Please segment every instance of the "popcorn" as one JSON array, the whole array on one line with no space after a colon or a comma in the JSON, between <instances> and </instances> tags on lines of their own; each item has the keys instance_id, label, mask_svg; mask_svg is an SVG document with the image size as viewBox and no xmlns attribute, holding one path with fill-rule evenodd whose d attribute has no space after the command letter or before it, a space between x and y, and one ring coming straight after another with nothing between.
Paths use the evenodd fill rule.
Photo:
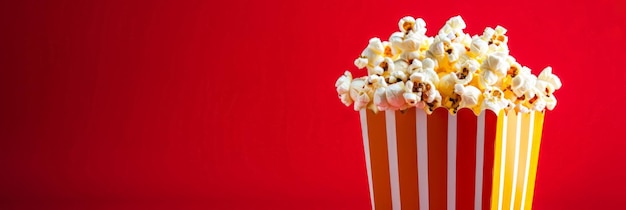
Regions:
<instances>
[{"instance_id":1,"label":"popcorn","mask_svg":"<svg viewBox=\"0 0 626 210\"><path fill-rule=\"evenodd\" d=\"M407 79L407 78L406 74L402 71L393 71L389 77L389 83L395 83L399 81L406 81Z\"/></svg>"},{"instance_id":2,"label":"popcorn","mask_svg":"<svg viewBox=\"0 0 626 210\"><path fill-rule=\"evenodd\" d=\"M430 59L426 58L422 63L418 60L414 60L412 64L409 67L412 73L410 76L410 79L413 80L418 77L420 81L425 80L429 81L435 85L439 83L439 78L437 74L434 70L434 62Z\"/></svg>"},{"instance_id":3,"label":"popcorn","mask_svg":"<svg viewBox=\"0 0 626 210\"><path fill-rule=\"evenodd\" d=\"M539 74L538 78L539 80L544 81L551 85L554 90L557 90L561 88L562 84L560 80L556 75L552 74L552 69L551 67L547 67Z\"/></svg>"},{"instance_id":4,"label":"popcorn","mask_svg":"<svg viewBox=\"0 0 626 210\"><path fill-rule=\"evenodd\" d=\"M521 97L532 88L536 85L537 77L531 74L531 70L526 67L523 67L521 71L514 77L512 79L511 88L517 97Z\"/></svg>"},{"instance_id":5,"label":"popcorn","mask_svg":"<svg viewBox=\"0 0 626 210\"><path fill-rule=\"evenodd\" d=\"M357 68L362 69L366 67L369 69L374 67L374 63L381 57L384 51L384 47L380 39L376 37L369 40L369 43L366 49L361 53L360 57L355 60L354 63Z\"/></svg>"},{"instance_id":6,"label":"popcorn","mask_svg":"<svg viewBox=\"0 0 626 210\"><path fill-rule=\"evenodd\" d=\"M376 112L380 110L402 110L413 107L425 110L428 114L438 107L444 107L454 114L460 108L471 108L476 114L488 109L497 112L503 109L514 109L518 112L553 110L557 102L554 92L562 87L560 79L552 73L552 67L547 67L537 76L533 75L530 69L519 64L513 56L509 55L507 31L503 26L487 27L481 35L471 36L463 32L467 25L460 16L451 17L434 38L426 36L426 25L423 19L405 16L398 23L399 31L392 33L387 42L373 37L354 63L360 69L367 68L368 76L354 79L348 70L336 81L335 87L341 102L348 106L353 103L355 110L367 108Z\"/></svg>"},{"instance_id":7,"label":"popcorn","mask_svg":"<svg viewBox=\"0 0 626 210\"><path fill-rule=\"evenodd\" d=\"M440 29L439 34L440 35L446 36L450 39L454 39L458 37L463 34L463 29L465 29L466 25L462 18L460 16L456 16L451 18L446 22L446 23L443 28Z\"/></svg>"},{"instance_id":8,"label":"popcorn","mask_svg":"<svg viewBox=\"0 0 626 210\"><path fill-rule=\"evenodd\" d=\"M498 25L495 29L488 27L485 30L481 38L485 41L489 42L488 43L490 53L491 52L499 52L508 53L509 52L507 44L508 40L508 37L504 34L508 31L503 27Z\"/></svg>"},{"instance_id":9,"label":"popcorn","mask_svg":"<svg viewBox=\"0 0 626 210\"><path fill-rule=\"evenodd\" d=\"M465 60L467 61L463 62L461 66L456 69L458 69L456 73L455 74L455 79L457 84L461 84L465 85L469 84L472 80L474 75L477 71L479 69L480 65L476 60Z\"/></svg>"},{"instance_id":10,"label":"popcorn","mask_svg":"<svg viewBox=\"0 0 626 210\"><path fill-rule=\"evenodd\" d=\"M369 103L371 99L369 98L371 98L368 93L364 91L360 91L358 94L356 101L355 99L354 110L356 111L360 110L366 107Z\"/></svg>"},{"instance_id":11,"label":"popcorn","mask_svg":"<svg viewBox=\"0 0 626 210\"><path fill-rule=\"evenodd\" d=\"M372 76L375 67L385 58L391 58L392 60L396 58L398 54L396 49L392 48L388 41L383 42L378 38L372 38L369 42L368 46L354 62L355 66L360 69L367 68L368 70L368 74Z\"/></svg>"},{"instance_id":12,"label":"popcorn","mask_svg":"<svg viewBox=\"0 0 626 210\"><path fill-rule=\"evenodd\" d=\"M461 84L456 84L454 88L454 92L459 95L460 95L461 99L459 106L462 108L468 108L472 109L478 105L480 101L481 91L477 88L473 86L465 86Z\"/></svg>"},{"instance_id":13,"label":"popcorn","mask_svg":"<svg viewBox=\"0 0 626 210\"><path fill-rule=\"evenodd\" d=\"M387 102L386 95L386 89L388 86L386 82L385 83L384 78L377 75L372 75L368 77L368 85L369 89L374 91L373 96L373 105L377 110L381 110L381 111L385 110L390 107Z\"/></svg>"},{"instance_id":14,"label":"popcorn","mask_svg":"<svg viewBox=\"0 0 626 210\"><path fill-rule=\"evenodd\" d=\"M406 16L399 21L398 25L400 30L405 33L408 33L409 31L414 32L416 31L416 21L413 17L409 16Z\"/></svg>"},{"instance_id":15,"label":"popcorn","mask_svg":"<svg viewBox=\"0 0 626 210\"><path fill-rule=\"evenodd\" d=\"M392 59L388 57L384 57L386 58L380 59L378 60L375 67L374 66L373 72L374 74L382 76L389 76L390 72L393 72L394 70L395 65Z\"/></svg>"},{"instance_id":16,"label":"popcorn","mask_svg":"<svg viewBox=\"0 0 626 210\"><path fill-rule=\"evenodd\" d=\"M382 111L386 110L391 107L390 106L387 101L386 91L385 88L377 88L374 94L374 103L377 108Z\"/></svg>"},{"instance_id":17,"label":"popcorn","mask_svg":"<svg viewBox=\"0 0 626 210\"><path fill-rule=\"evenodd\" d=\"M397 109L404 107L406 103L404 98L403 95L405 92L405 84L402 82L398 82L388 86L386 93L386 98L389 105Z\"/></svg>"},{"instance_id":18,"label":"popcorn","mask_svg":"<svg viewBox=\"0 0 626 210\"><path fill-rule=\"evenodd\" d=\"M415 19L414 18L410 16L406 16L401 19L398 23L399 28L403 33L407 33L412 32L420 34L425 34L426 30L425 25L426 27L426 25L425 21L421 18Z\"/></svg>"},{"instance_id":19,"label":"popcorn","mask_svg":"<svg viewBox=\"0 0 626 210\"><path fill-rule=\"evenodd\" d=\"M370 97L365 89L366 85L365 79L363 78L358 78L353 80L350 84L350 88L349 95L350 99L354 102L354 107L355 111L359 110L365 107L366 107L370 100ZM349 104L346 105L349 106Z\"/></svg>"},{"instance_id":20,"label":"popcorn","mask_svg":"<svg viewBox=\"0 0 626 210\"><path fill-rule=\"evenodd\" d=\"M508 100L504 99L504 95L502 91L499 89L495 87L488 87L483 93L483 95L484 99L482 105L482 109L484 110L488 109L493 111L497 113L498 112L503 109L508 108L513 108L514 104Z\"/></svg>"},{"instance_id":21,"label":"popcorn","mask_svg":"<svg viewBox=\"0 0 626 210\"><path fill-rule=\"evenodd\" d=\"M481 73L481 82L486 86L490 86L496 84L497 81L505 76L510 65L506 60L505 54L501 53L493 53L488 56L486 60L482 63L481 68L482 72Z\"/></svg>"},{"instance_id":22,"label":"popcorn","mask_svg":"<svg viewBox=\"0 0 626 210\"><path fill-rule=\"evenodd\" d=\"M352 81L352 76L350 72L349 71L345 71L344 75L341 76L336 82L335 86L340 99L346 106L348 106L353 103L352 102L353 100L351 99L349 94L350 90L350 84Z\"/></svg>"},{"instance_id":23,"label":"popcorn","mask_svg":"<svg viewBox=\"0 0 626 210\"><path fill-rule=\"evenodd\" d=\"M407 90L416 94L416 99L420 99L425 104L421 105L419 104L415 106L421 106L428 105L426 111L430 112L432 111L441 104L442 98L440 94L437 90L435 85L430 81L424 77L420 75L412 78L406 85Z\"/></svg>"},{"instance_id":24,"label":"popcorn","mask_svg":"<svg viewBox=\"0 0 626 210\"><path fill-rule=\"evenodd\" d=\"M489 49L489 47L486 41L485 41L479 37L475 36L476 37L473 37L471 41L469 54L476 58L480 58L485 57Z\"/></svg>"}]
</instances>

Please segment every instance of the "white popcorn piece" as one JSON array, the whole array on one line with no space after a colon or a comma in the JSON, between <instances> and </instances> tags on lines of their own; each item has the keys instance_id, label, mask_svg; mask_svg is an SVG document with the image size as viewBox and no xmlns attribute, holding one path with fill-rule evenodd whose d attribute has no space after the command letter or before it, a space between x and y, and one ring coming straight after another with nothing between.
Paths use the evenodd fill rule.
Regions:
<instances>
[{"instance_id":1,"label":"white popcorn piece","mask_svg":"<svg viewBox=\"0 0 626 210\"><path fill-rule=\"evenodd\" d=\"M386 72L393 72L394 70L395 65L392 59L388 57L386 57L382 59L379 59L379 61L377 61L376 66L373 70L373 73L381 76Z\"/></svg>"},{"instance_id":2,"label":"white popcorn piece","mask_svg":"<svg viewBox=\"0 0 626 210\"><path fill-rule=\"evenodd\" d=\"M426 57L433 59L439 62L443 62L444 58L448 58L448 62L454 62L458 60L462 52L465 52L465 48L462 44L450 42L452 41L449 38L438 35L435 39L426 53Z\"/></svg>"},{"instance_id":3,"label":"white popcorn piece","mask_svg":"<svg viewBox=\"0 0 626 210\"><path fill-rule=\"evenodd\" d=\"M394 63L394 71L398 71L402 72L406 75L410 75L411 71L409 68L409 66L410 66L408 62L404 60L396 60Z\"/></svg>"},{"instance_id":4,"label":"white popcorn piece","mask_svg":"<svg viewBox=\"0 0 626 210\"><path fill-rule=\"evenodd\" d=\"M497 81L505 76L507 72L510 67L510 65L506 60L505 54L499 53L493 53L488 56L482 64L480 68L482 70L480 75L481 82L486 86L490 86L495 85Z\"/></svg>"},{"instance_id":5,"label":"white popcorn piece","mask_svg":"<svg viewBox=\"0 0 626 210\"><path fill-rule=\"evenodd\" d=\"M431 59L427 58L422 61L423 67L425 69L432 69L436 68L436 63Z\"/></svg>"},{"instance_id":6,"label":"white popcorn piece","mask_svg":"<svg viewBox=\"0 0 626 210\"><path fill-rule=\"evenodd\" d=\"M456 68L457 70L455 74L455 83L457 84L461 84L466 85L468 84L472 81L474 73L479 69L480 65L477 61L472 59L468 59L461 63L462 62L457 62L457 64L459 64Z\"/></svg>"},{"instance_id":7,"label":"white popcorn piece","mask_svg":"<svg viewBox=\"0 0 626 210\"><path fill-rule=\"evenodd\" d=\"M389 43L398 51L397 49L405 53L408 52L418 51L424 39L422 37L410 32L408 34L401 32L396 32L391 35L389 39Z\"/></svg>"},{"instance_id":8,"label":"white popcorn piece","mask_svg":"<svg viewBox=\"0 0 626 210\"><path fill-rule=\"evenodd\" d=\"M481 34L481 39L487 42L491 42L495 35L495 31L494 29L490 27L486 27L482 35Z\"/></svg>"},{"instance_id":9,"label":"white popcorn piece","mask_svg":"<svg viewBox=\"0 0 626 210\"><path fill-rule=\"evenodd\" d=\"M417 50L415 51L402 51L404 52L400 55L400 59L403 60L407 61L416 60L421 58L424 57L422 52L421 52Z\"/></svg>"},{"instance_id":10,"label":"white popcorn piece","mask_svg":"<svg viewBox=\"0 0 626 210\"><path fill-rule=\"evenodd\" d=\"M389 38L389 42L394 46L401 46L405 36L405 33L401 32L394 32Z\"/></svg>"},{"instance_id":11,"label":"white popcorn piece","mask_svg":"<svg viewBox=\"0 0 626 210\"><path fill-rule=\"evenodd\" d=\"M369 69L374 67L374 62L383 55L384 51L384 47L380 39L376 37L370 39L368 45L363 51L359 57L354 61L355 66L360 69L366 67Z\"/></svg>"},{"instance_id":12,"label":"white popcorn piece","mask_svg":"<svg viewBox=\"0 0 626 210\"><path fill-rule=\"evenodd\" d=\"M463 29L465 29L466 25L464 21L461 17L462 16L457 16L450 18L446 23L440 30L438 34L441 35L449 37L450 39L454 39L460 35L461 34L463 34Z\"/></svg>"},{"instance_id":13,"label":"white popcorn piece","mask_svg":"<svg viewBox=\"0 0 626 210\"><path fill-rule=\"evenodd\" d=\"M470 46L470 53L475 57L485 57L489 49L487 42L477 36L475 36L474 38L473 36Z\"/></svg>"},{"instance_id":14,"label":"white popcorn piece","mask_svg":"<svg viewBox=\"0 0 626 210\"><path fill-rule=\"evenodd\" d=\"M414 18L410 16L405 16L407 17L403 17L398 23L399 28L401 32L406 32L411 31L415 32L417 30L416 25L416 21Z\"/></svg>"},{"instance_id":15,"label":"white popcorn piece","mask_svg":"<svg viewBox=\"0 0 626 210\"><path fill-rule=\"evenodd\" d=\"M389 83L395 83L405 81L408 79L406 75L403 71L393 71L389 77Z\"/></svg>"},{"instance_id":16,"label":"white popcorn piece","mask_svg":"<svg viewBox=\"0 0 626 210\"><path fill-rule=\"evenodd\" d=\"M555 90L554 86L551 83L541 79L538 79L535 86L537 93L540 97L539 96L539 100L543 100L546 104L546 108L549 110L553 110L556 105L557 102L555 97L553 94Z\"/></svg>"},{"instance_id":17,"label":"white popcorn piece","mask_svg":"<svg viewBox=\"0 0 626 210\"><path fill-rule=\"evenodd\" d=\"M373 69L385 58L390 58L394 61L399 55L398 50L392 47L389 42L383 42L378 38L375 37L369 40L369 43L367 47L361 54L354 62L355 66L360 69L364 68L368 68L368 75L374 74L375 70Z\"/></svg>"},{"instance_id":18,"label":"white popcorn piece","mask_svg":"<svg viewBox=\"0 0 626 210\"><path fill-rule=\"evenodd\" d=\"M413 59L411 63L408 68L408 73L413 74L411 73L418 72L419 72L423 70L423 65L422 61L421 61L417 59Z\"/></svg>"},{"instance_id":19,"label":"white popcorn piece","mask_svg":"<svg viewBox=\"0 0 626 210\"><path fill-rule=\"evenodd\" d=\"M437 90L433 84L427 81L425 81L426 85L424 85L426 89L426 91L424 92L426 95L426 97L422 97L422 100L426 102L427 103L432 103L441 102L441 94Z\"/></svg>"},{"instance_id":20,"label":"white popcorn piece","mask_svg":"<svg viewBox=\"0 0 626 210\"><path fill-rule=\"evenodd\" d=\"M486 110L491 110L497 113L501 110L507 108L509 109L514 107L516 105L504 98L504 93L499 89L495 87L487 87L483 93L484 98L481 109Z\"/></svg>"},{"instance_id":21,"label":"white popcorn piece","mask_svg":"<svg viewBox=\"0 0 626 210\"><path fill-rule=\"evenodd\" d=\"M456 43L462 44L466 49L466 51L469 51L469 48L472 42L472 36L471 36L468 34L459 34L459 36L453 41Z\"/></svg>"},{"instance_id":22,"label":"white popcorn piece","mask_svg":"<svg viewBox=\"0 0 626 210\"><path fill-rule=\"evenodd\" d=\"M450 43L449 39L445 38L441 38L437 37L430 46L428 51L427 52L427 58L431 58L435 60L440 60L444 58L446 52L445 51L444 44L447 40L448 43Z\"/></svg>"},{"instance_id":23,"label":"white popcorn piece","mask_svg":"<svg viewBox=\"0 0 626 210\"><path fill-rule=\"evenodd\" d=\"M463 44L457 43L451 43L448 49L446 49L447 54L448 56L449 62L454 62L458 61L462 54L465 53L465 47Z\"/></svg>"},{"instance_id":24,"label":"white popcorn piece","mask_svg":"<svg viewBox=\"0 0 626 210\"><path fill-rule=\"evenodd\" d=\"M522 67L522 68L515 77L512 78L511 89L515 94L517 97L521 97L527 92L533 88L534 88L537 80L536 76L532 75L531 70L526 67Z\"/></svg>"},{"instance_id":25,"label":"white popcorn piece","mask_svg":"<svg viewBox=\"0 0 626 210\"><path fill-rule=\"evenodd\" d=\"M390 106L387 101L386 92L385 88L379 87L381 88L377 88L374 94L374 103L377 108L382 111L387 110Z\"/></svg>"},{"instance_id":26,"label":"white popcorn piece","mask_svg":"<svg viewBox=\"0 0 626 210\"><path fill-rule=\"evenodd\" d=\"M556 98L553 96L549 97L546 97L542 100L545 101L545 108L549 110L553 110L557 104L557 102Z\"/></svg>"},{"instance_id":27,"label":"white popcorn piece","mask_svg":"<svg viewBox=\"0 0 626 210\"><path fill-rule=\"evenodd\" d=\"M364 57L360 57L356 59L355 58L354 64L358 69L362 69L366 67L367 67L367 66L369 62L370 61L366 58Z\"/></svg>"},{"instance_id":28,"label":"white popcorn piece","mask_svg":"<svg viewBox=\"0 0 626 210\"><path fill-rule=\"evenodd\" d=\"M338 78L338 79L336 82L335 86L337 89L337 93L339 94L343 94L348 92L350 87L350 84L353 78L351 73L349 71L345 71L344 73L345 74Z\"/></svg>"},{"instance_id":29,"label":"white popcorn piece","mask_svg":"<svg viewBox=\"0 0 626 210\"><path fill-rule=\"evenodd\" d=\"M562 84L560 80L556 75L552 74L552 69L551 67L547 67L539 74L538 79L544 81L548 83L552 86L554 90L557 90L561 88Z\"/></svg>"},{"instance_id":30,"label":"white popcorn piece","mask_svg":"<svg viewBox=\"0 0 626 210\"><path fill-rule=\"evenodd\" d=\"M440 99L437 101L441 101L441 96L437 90L435 85L425 77L421 74L414 74L410 80L409 84L406 85L407 90L416 93L421 100L426 102L429 103L433 103L436 99Z\"/></svg>"},{"instance_id":31,"label":"white popcorn piece","mask_svg":"<svg viewBox=\"0 0 626 210\"><path fill-rule=\"evenodd\" d=\"M399 109L405 106L406 102L403 96L403 95L406 91L404 82L398 82L388 86L386 90L386 100L391 107L395 109Z\"/></svg>"},{"instance_id":32,"label":"white popcorn piece","mask_svg":"<svg viewBox=\"0 0 626 210\"><path fill-rule=\"evenodd\" d=\"M481 95L481 91L477 88L473 86L465 86L460 84L456 84L454 88L454 92L462 97L461 98L461 99L459 107L461 108L465 107L466 108L472 108L478 105L479 103L479 99Z\"/></svg>"},{"instance_id":33,"label":"white popcorn piece","mask_svg":"<svg viewBox=\"0 0 626 210\"><path fill-rule=\"evenodd\" d=\"M433 68L434 64L431 59L426 58L423 62L416 61L411 65L416 69L412 69L412 73L409 78L409 79L414 80L416 79L420 81L429 81L434 84L437 85L440 81L439 77ZM423 68L418 68L421 66Z\"/></svg>"},{"instance_id":34,"label":"white popcorn piece","mask_svg":"<svg viewBox=\"0 0 626 210\"><path fill-rule=\"evenodd\" d=\"M536 101L533 105L532 110L535 111L543 111L548 105L548 104L545 99L541 99L541 96L540 99ZM555 99L553 104L552 101L549 110L552 110L556 104L556 100Z\"/></svg>"},{"instance_id":35,"label":"white popcorn piece","mask_svg":"<svg viewBox=\"0 0 626 210\"><path fill-rule=\"evenodd\" d=\"M371 39L370 38L367 49L378 55L380 55L384 53L384 47L383 43L379 38L375 37Z\"/></svg>"},{"instance_id":36,"label":"white popcorn piece","mask_svg":"<svg viewBox=\"0 0 626 210\"><path fill-rule=\"evenodd\" d=\"M419 109L420 109L424 108L425 104L421 101L421 99L416 93L410 92L406 92L402 95L405 99L407 105L411 107L416 107ZM413 84L410 82L406 84Z\"/></svg>"},{"instance_id":37,"label":"white popcorn piece","mask_svg":"<svg viewBox=\"0 0 626 210\"><path fill-rule=\"evenodd\" d=\"M352 101L356 101L361 92L363 91L366 85L366 78L364 77L360 78L353 79L350 85L349 93L348 94L350 98Z\"/></svg>"},{"instance_id":38,"label":"white popcorn piece","mask_svg":"<svg viewBox=\"0 0 626 210\"><path fill-rule=\"evenodd\" d=\"M423 90L414 85L420 82L412 81L407 81L405 84L405 88L407 91L407 93L414 93L416 94L416 98L414 98L418 101L421 101L421 98Z\"/></svg>"},{"instance_id":39,"label":"white popcorn piece","mask_svg":"<svg viewBox=\"0 0 626 210\"><path fill-rule=\"evenodd\" d=\"M508 37L505 35L507 31L508 30L503 27L498 25L495 29L496 41L500 42L501 43L506 44L508 41Z\"/></svg>"},{"instance_id":40,"label":"white popcorn piece","mask_svg":"<svg viewBox=\"0 0 626 210\"><path fill-rule=\"evenodd\" d=\"M388 85L385 80L384 77L377 75L371 75L367 77L367 81L371 86L374 89L376 89L380 87L385 87L385 89Z\"/></svg>"},{"instance_id":41,"label":"white popcorn piece","mask_svg":"<svg viewBox=\"0 0 626 210\"><path fill-rule=\"evenodd\" d=\"M403 48L400 49L411 52L419 50L422 42L425 41L423 40L425 39L418 35L413 33L410 33L405 36L402 44Z\"/></svg>"},{"instance_id":42,"label":"white popcorn piece","mask_svg":"<svg viewBox=\"0 0 626 210\"><path fill-rule=\"evenodd\" d=\"M435 101L439 101L439 103L442 99L442 95L441 97L439 90L438 92L436 88L430 81L424 81L425 85L425 90L424 92L426 97L422 97L423 100L428 103L432 103Z\"/></svg>"},{"instance_id":43,"label":"white popcorn piece","mask_svg":"<svg viewBox=\"0 0 626 210\"><path fill-rule=\"evenodd\" d=\"M426 22L421 18L417 18L415 21L415 30L416 34L423 35L425 35L426 31L427 31L426 26Z\"/></svg>"},{"instance_id":44,"label":"white popcorn piece","mask_svg":"<svg viewBox=\"0 0 626 210\"><path fill-rule=\"evenodd\" d=\"M364 91L360 91L358 97L357 95L357 100L355 100L354 105L354 110L357 111L362 110L360 109L366 108L370 101L370 96Z\"/></svg>"},{"instance_id":45,"label":"white popcorn piece","mask_svg":"<svg viewBox=\"0 0 626 210\"><path fill-rule=\"evenodd\" d=\"M535 86L537 91L541 95L540 99L545 103L545 108L549 110L553 110L557 103L557 101L553 93L557 90L561 88L562 84L560 80L556 75L552 74L552 67L546 67L539 75Z\"/></svg>"},{"instance_id":46,"label":"white popcorn piece","mask_svg":"<svg viewBox=\"0 0 626 210\"><path fill-rule=\"evenodd\" d=\"M338 95L341 100L341 102L348 106L353 102L349 94L350 89L352 80L353 79L351 74L349 71L345 71L343 76L342 74L342 76L338 78L335 85Z\"/></svg>"},{"instance_id":47,"label":"white popcorn piece","mask_svg":"<svg viewBox=\"0 0 626 210\"><path fill-rule=\"evenodd\" d=\"M490 52L502 52L508 54L509 51L507 46L508 38L505 34L507 31L504 27L500 26L497 26L495 30L489 27L485 29L484 33L483 34L482 39L488 42Z\"/></svg>"}]
</instances>

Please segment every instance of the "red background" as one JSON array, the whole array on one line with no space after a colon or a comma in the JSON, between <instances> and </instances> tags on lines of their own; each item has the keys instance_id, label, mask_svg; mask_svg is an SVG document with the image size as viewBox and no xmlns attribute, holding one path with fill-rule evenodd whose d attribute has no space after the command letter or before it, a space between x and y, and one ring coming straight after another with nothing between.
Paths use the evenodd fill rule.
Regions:
<instances>
[{"instance_id":1,"label":"red background","mask_svg":"<svg viewBox=\"0 0 626 210\"><path fill-rule=\"evenodd\" d=\"M503 25L508 29L510 53L537 73L546 65L552 66L565 85L556 93L560 105L547 115L539 165L534 209L623 209L626 185L624 168L626 159L624 135L623 89L626 81L626 25L625 4L619 1L560 2L536 1L514 4L500 2L420 1L402 2L321 0L309 1L119 1L25 1L0 2L0 209L44 208L83 209L105 208L152 209L158 207L181 209L200 207L214 209L369 209L369 200L358 114L339 103L333 84L346 68L362 76L352 63L373 35L385 39L397 29L397 20L406 15L425 18L429 35L434 35L450 16L461 14L468 25L466 31L472 34L481 33L485 26Z\"/></svg>"}]
</instances>

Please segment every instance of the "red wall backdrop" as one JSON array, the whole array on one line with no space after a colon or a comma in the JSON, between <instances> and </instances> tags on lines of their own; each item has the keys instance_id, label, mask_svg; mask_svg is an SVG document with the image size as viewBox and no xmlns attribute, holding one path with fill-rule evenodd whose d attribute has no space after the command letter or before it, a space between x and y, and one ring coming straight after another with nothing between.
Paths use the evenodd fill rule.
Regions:
<instances>
[{"instance_id":1,"label":"red wall backdrop","mask_svg":"<svg viewBox=\"0 0 626 210\"><path fill-rule=\"evenodd\" d=\"M623 209L626 204L624 111L626 75L626 6L622 1L555 2L533 0L513 5L501 2L421 1L399 2L335 0L296 1L92 1L62 0L45 2L25 0L0 2L0 209L94 209L98 207L120 209L188 208L235 209L369 209L369 199L358 114L340 103L333 86L336 79L346 69L359 73L352 63L373 35L386 39L397 27L397 20L406 15L425 18L431 36L452 16L462 14L471 34L481 33L485 26L504 25L509 31L511 54L538 73L546 65L552 66L565 85L556 93L560 103L555 110L548 113L539 165L534 209Z\"/></svg>"}]
</instances>

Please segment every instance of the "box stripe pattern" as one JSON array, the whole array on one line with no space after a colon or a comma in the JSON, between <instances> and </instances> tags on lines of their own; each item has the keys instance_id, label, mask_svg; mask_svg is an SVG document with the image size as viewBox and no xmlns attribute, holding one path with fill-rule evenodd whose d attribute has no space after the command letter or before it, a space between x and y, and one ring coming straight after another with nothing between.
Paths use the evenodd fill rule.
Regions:
<instances>
[{"instance_id":1,"label":"box stripe pattern","mask_svg":"<svg viewBox=\"0 0 626 210\"><path fill-rule=\"evenodd\" d=\"M430 115L421 110L410 109L402 111L383 111L376 113L365 110L360 111L365 158L372 209L379 210L391 210L444 209L452 210L519 209L531 209L544 113L538 112L518 114L513 111L496 113L487 110L476 116L470 109L461 109L454 116L445 109L436 109Z\"/></svg>"}]
</instances>

